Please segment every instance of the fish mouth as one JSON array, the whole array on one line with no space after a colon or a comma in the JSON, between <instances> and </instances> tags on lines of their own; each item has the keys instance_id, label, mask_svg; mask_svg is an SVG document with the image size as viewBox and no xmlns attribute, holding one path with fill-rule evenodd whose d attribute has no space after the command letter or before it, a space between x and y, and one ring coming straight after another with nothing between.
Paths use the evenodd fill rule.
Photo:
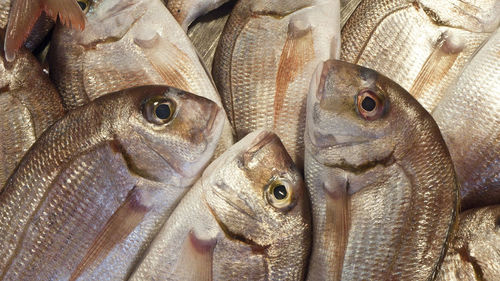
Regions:
<instances>
[{"instance_id":1,"label":"fish mouth","mask_svg":"<svg viewBox=\"0 0 500 281\"><path fill-rule=\"evenodd\" d=\"M373 141L373 139L361 136L350 135L346 134L345 135L339 134L334 135L332 134L324 134L314 130L308 130L307 136L313 146L319 149L330 149L337 148L354 146L366 143Z\"/></svg>"}]
</instances>

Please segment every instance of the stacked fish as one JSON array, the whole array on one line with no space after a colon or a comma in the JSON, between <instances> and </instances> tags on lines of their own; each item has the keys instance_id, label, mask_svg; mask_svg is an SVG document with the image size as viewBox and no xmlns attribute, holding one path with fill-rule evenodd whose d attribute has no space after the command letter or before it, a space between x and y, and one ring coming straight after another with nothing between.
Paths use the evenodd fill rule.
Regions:
<instances>
[{"instance_id":1,"label":"stacked fish","mask_svg":"<svg viewBox=\"0 0 500 281\"><path fill-rule=\"evenodd\" d=\"M500 0L165 0L0 0L0 35L3 40L0 69L0 164L0 280L500 280Z\"/></svg>"}]
</instances>

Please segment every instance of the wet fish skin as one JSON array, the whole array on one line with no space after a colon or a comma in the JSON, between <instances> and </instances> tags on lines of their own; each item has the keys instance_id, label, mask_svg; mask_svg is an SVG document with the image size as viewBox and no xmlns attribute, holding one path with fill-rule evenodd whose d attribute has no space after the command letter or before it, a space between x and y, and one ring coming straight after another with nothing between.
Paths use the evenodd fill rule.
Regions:
<instances>
[{"instance_id":1,"label":"wet fish skin","mask_svg":"<svg viewBox=\"0 0 500 281\"><path fill-rule=\"evenodd\" d=\"M69 113L41 136L26 155L0 195L0 234L2 238L0 265L0 280L29 280L34 278L44 280L123 280L147 244L180 197L197 178L211 157L222 129L223 113L215 103L204 98L172 88L161 86L148 86L129 89L107 95ZM154 113L158 104L171 104L171 118L162 123Z\"/></svg>"},{"instance_id":2,"label":"wet fish skin","mask_svg":"<svg viewBox=\"0 0 500 281\"><path fill-rule=\"evenodd\" d=\"M500 267L498 262L500 259L500 205L492 205L486 207L468 210L460 214L460 221L457 230L446 255L436 280L439 281L457 281L496 280L500 274Z\"/></svg>"},{"instance_id":3,"label":"wet fish skin","mask_svg":"<svg viewBox=\"0 0 500 281\"><path fill-rule=\"evenodd\" d=\"M131 280L238 280L242 278L249 280L303 280L310 246L310 215L308 198L302 178L278 137L273 133L266 131L257 131L251 133L237 143L207 167L202 176L181 201L150 247L144 259L132 276ZM272 201L274 184L280 184L286 187L287 197L281 200Z\"/></svg>"},{"instance_id":4,"label":"wet fish skin","mask_svg":"<svg viewBox=\"0 0 500 281\"><path fill-rule=\"evenodd\" d=\"M220 98L210 77L185 33L177 23L160 0L101 0L92 2L88 11L86 28L82 33L60 26L56 27L54 31L49 54L50 76L55 83L67 108L75 108L107 93L142 85L155 84L172 86L210 99L222 107ZM232 130L228 119L217 151L217 155L229 147L233 142Z\"/></svg>"},{"instance_id":5,"label":"wet fish skin","mask_svg":"<svg viewBox=\"0 0 500 281\"><path fill-rule=\"evenodd\" d=\"M473 54L498 26L500 19L500 2L496 0L466 1L454 0L423 1L389 0L364 0L357 8L342 29L342 41L341 60L371 68L390 78L407 90L430 112L432 111L444 94L446 90L454 81Z\"/></svg>"},{"instance_id":6,"label":"wet fish skin","mask_svg":"<svg viewBox=\"0 0 500 281\"><path fill-rule=\"evenodd\" d=\"M223 102L238 139L259 128L266 128L277 132L295 163L301 168L303 164L303 137L306 95L310 80L318 62L331 58L338 58L340 47L340 9L338 0L318 1L314 0L302 1L258 1L244 0L237 3L228 19L215 54L212 73Z\"/></svg>"},{"instance_id":7,"label":"wet fish skin","mask_svg":"<svg viewBox=\"0 0 500 281\"><path fill-rule=\"evenodd\" d=\"M184 30L187 31L192 22L198 17L218 8L218 7L231 0L164 0L166 3L167 8Z\"/></svg>"},{"instance_id":8,"label":"wet fish skin","mask_svg":"<svg viewBox=\"0 0 500 281\"><path fill-rule=\"evenodd\" d=\"M451 159L435 122L426 110L400 86L375 71L342 61L331 60L319 65L313 77L308 98L305 138L305 174L313 211L313 246L307 280L431 280L437 272L457 213L458 189ZM365 101L373 106L363 108Z\"/></svg>"},{"instance_id":9,"label":"wet fish skin","mask_svg":"<svg viewBox=\"0 0 500 281\"><path fill-rule=\"evenodd\" d=\"M85 26L85 17L76 1L72 0L8 0L2 2L0 5L1 12L0 21L2 28L6 26L6 32L4 48L5 53L5 57L9 63L13 61L18 50L25 41L43 12L53 20L55 21L58 19L63 24L73 28L83 30ZM44 31L44 26L38 26L36 31Z\"/></svg>"},{"instance_id":10,"label":"wet fish skin","mask_svg":"<svg viewBox=\"0 0 500 281\"><path fill-rule=\"evenodd\" d=\"M0 171L0 192L6 181L29 148L42 133L65 113L60 96L54 86L31 53L23 48L19 52L15 60L11 63L2 58L0 65L0 132L0 161L2 165Z\"/></svg>"},{"instance_id":11,"label":"wet fish skin","mask_svg":"<svg viewBox=\"0 0 500 281\"><path fill-rule=\"evenodd\" d=\"M473 57L471 61L466 65L462 73L447 91L443 98L432 113L434 118L439 126L451 154L460 184L462 210L494 204L500 202L500 134L500 90L498 86L500 79L500 33L498 29Z\"/></svg>"},{"instance_id":12,"label":"wet fish skin","mask_svg":"<svg viewBox=\"0 0 500 281\"><path fill-rule=\"evenodd\" d=\"M213 60L220 37L229 16L234 6L235 1L228 3L209 13L200 17L190 25L187 33L193 45L196 49L207 69L211 72L212 68Z\"/></svg>"}]
</instances>

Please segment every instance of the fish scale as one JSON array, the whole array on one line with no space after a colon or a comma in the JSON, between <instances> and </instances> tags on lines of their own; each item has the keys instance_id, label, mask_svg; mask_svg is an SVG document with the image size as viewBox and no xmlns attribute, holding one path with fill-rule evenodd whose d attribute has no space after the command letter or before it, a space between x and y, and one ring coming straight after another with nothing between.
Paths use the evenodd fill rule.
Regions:
<instances>
[{"instance_id":1,"label":"fish scale","mask_svg":"<svg viewBox=\"0 0 500 281\"><path fill-rule=\"evenodd\" d=\"M28 280L37 277L45 280L56 279L68 279L67 270L59 272L53 268L74 268L90 246L94 238L106 222L107 217L111 216L125 198L134 185L134 179L122 171L127 171L126 162L110 150L109 146L105 145L96 148L81 156L69 165L67 170L60 174L47 194L44 201L34 216L38 218L35 223L30 225L24 238L22 251L18 251L9 268L9 273L4 276L4 280ZM60 254L42 263L44 252L49 251ZM77 216L73 215L74 210L80 207L88 211ZM77 245L67 247L67 240L77 241ZM68 184L67 176L72 176L73 180ZM82 203L86 201L90 203L83 208ZM82 170L82 162L88 163ZM87 231L80 231L83 225ZM87 227L93 224L93 229ZM112 178L108 175L117 175ZM68 256L74 257L68 260Z\"/></svg>"}]
</instances>

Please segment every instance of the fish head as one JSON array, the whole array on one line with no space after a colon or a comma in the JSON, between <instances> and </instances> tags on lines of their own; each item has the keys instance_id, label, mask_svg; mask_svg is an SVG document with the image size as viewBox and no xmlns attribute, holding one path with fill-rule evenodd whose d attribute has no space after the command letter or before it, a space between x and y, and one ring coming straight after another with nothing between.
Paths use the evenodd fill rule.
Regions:
<instances>
[{"instance_id":1,"label":"fish head","mask_svg":"<svg viewBox=\"0 0 500 281\"><path fill-rule=\"evenodd\" d=\"M176 186L187 186L197 179L199 175L212 156L221 134L224 120L224 112L217 104L205 98L167 86L143 86L120 91L118 97L123 98L124 106L115 112L115 118L123 121L117 123L113 131L130 168L136 173L148 179L165 182L165 180Z\"/></svg>"},{"instance_id":2,"label":"fish head","mask_svg":"<svg viewBox=\"0 0 500 281\"><path fill-rule=\"evenodd\" d=\"M256 131L248 135L236 144L210 165L205 171L202 177L202 181L207 191L205 197L208 206L225 235L251 247L253 252L282 259L275 262L276 272L278 267L290 269L289 265L303 262L307 256L310 243L310 218L309 201L301 175L277 135L267 131ZM295 270L302 271L298 266Z\"/></svg>"},{"instance_id":3,"label":"fish head","mask_svg":"<svg viewBox=\"0 0 500 281\"><path fill-rule=\"evenodd\" d=\"M305 140L309 143L309 151L321 162L328 165L345 164L346 161L356 165L361 165L373 160L379 160L391 154L401 138L406 138L405 134L410 130L405 127L412 127L406 120L414 120L424 114L416 102L404 89L394 82L373 70L338 60L329 60L318 65L311 81L307 104ZM416 110L421 112L411 112Z\"/></svg>"}]
</instances>

